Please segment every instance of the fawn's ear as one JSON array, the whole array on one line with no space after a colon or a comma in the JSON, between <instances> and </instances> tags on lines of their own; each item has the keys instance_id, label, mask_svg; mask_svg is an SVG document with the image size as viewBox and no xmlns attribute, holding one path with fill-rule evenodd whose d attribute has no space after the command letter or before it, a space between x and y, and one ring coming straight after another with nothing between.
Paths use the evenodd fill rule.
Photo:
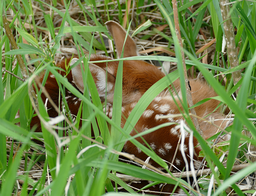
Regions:
<instances>
[{"instance_id":1,"label":"fawn's ear","mask_svg":"<svg viewBox=\"0 0 256 196\"><path fill-rule=\"evenodd\" d=\"M107 92L108 94L113 92L114 91L115 77L111 74L109 73L105 70L98 66L94 64L89 64L89 68L92 75L98 91L100 97L105 97L105 93ZM73 81L77 88L82 92L84 92L84 84L82 76L81 67L83 65L82 63L71 69ZM78 59L77 58L73 58L70 64L70 66L74 64Z\"/></svg>"},{"instance_id":2,"label":"fawn's ear","mask_svg":"<svg viewBox=\"0 0 256 196\"><path fill-rule=\"evenodd\" d=\"M122 52L123 46L125 39L126 35L126 31L123 29L124 28L114 21L109 21L104 24L108 27L107 28L113 37L117 51L118 57L120 57ZM129 34L128 34L125 45L123 55L123 57L126 57L137 56L137 50L136 45L134 41Z\"/></svg>"}]
</instances>

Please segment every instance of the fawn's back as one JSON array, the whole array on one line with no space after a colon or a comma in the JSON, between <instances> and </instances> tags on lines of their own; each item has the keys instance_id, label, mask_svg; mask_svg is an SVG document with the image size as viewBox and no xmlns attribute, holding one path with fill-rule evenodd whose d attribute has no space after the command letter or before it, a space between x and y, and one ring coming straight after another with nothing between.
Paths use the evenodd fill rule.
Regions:
<instances>
[{"instance_id":1,"label":"fawn's back","mask_svg":"<svg viewBox=\"0 0 256 196\"><path fill-rule=\"evenodd\" d=\"M168 89L165 90L156 97L147 108L142 115L131 133L132 136L167 122L173 122L173 124L159 129L136 139L142 144L146 146L150 146L152 150L162 158L172 165L179 169L184 169L184 161L182 155L183 150L189 160L188 154L189 148L189 134L185 134L185 141L182 149L180 143L181 130L180 132L180 123L183 119L182 115L178 115L183 108L180 102L181 97L179 80L175 80L170 87L175 88L178 93L174 96L175 102ZM123 127L131 111L141 97L152 85L165 76L158 68L144 61L138 61L128 60L123 62L122 118L121 127ZM89 68L97 88L99 96L107 100L107 106L104 110L109 118L112 118L112 108L115 84L116 77L119 61L96 63L90 63ZM196 114L203 119L198 121L204 134L205 140L218 132L218 127L224 128L220 121L214 125L204 120L212 121L212 118L216 119L223 118L221 114L214 110L218 106L219 102L213 99L195 108ZM124 47L123 46L126 34L125 30L117 23L111 21L106 24L114 39L118 55L120 57L123 49L123 57L137 56L136 45L130 36L128 36ZM206 98L216 96L216 94L205 82L198 80L190 80L191 91L194 104ZM59 87L53 74L50 73L45 84L45 88L49 93L51 98L57 106L61 107L61 103L59 100ZM66 77L70 83L82 92L84 92L84 85L82 77L81 68L83 64L74 67ZM81 101L66 89L66 99L71 113L77 115ZM124 151L144 160L149 158L128 140L124 146ZM64 70L58 72L64 76L66 74L66 69L79 59L74 58L66 61L62 61L58 66ZM100 55L90 55L90 62L102 60L110 60L111 58ZM194 137L194 160L200 160L197 155L201 149ZM49 102L47 102L47 108L50 117L55 117L58 115ZM38 118L32 120L31 125L39 124ZM158 117L167 115L171 116L163 119ZM40 81L42 82L45 74L41 74ZM157 166L156 162L148 161L154 165ZM46 97L42 95L43 100L46 101ZM210 114L207 118L204 117Z\"/></svg>"}]
</instances>

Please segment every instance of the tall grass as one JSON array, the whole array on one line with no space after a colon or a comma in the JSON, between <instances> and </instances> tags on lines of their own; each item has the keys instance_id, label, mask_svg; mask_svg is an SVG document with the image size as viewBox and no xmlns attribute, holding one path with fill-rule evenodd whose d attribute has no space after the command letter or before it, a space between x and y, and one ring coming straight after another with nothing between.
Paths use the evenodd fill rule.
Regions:
<instances>
[{"instance_id":1,"label":"tall grass","mask_svg":"<svg viewBox=\"0 0 256 196\"><path fill-rule=\"evenodd\" d=\"M115 195L114 191L118 184L133 195L138 194L119 178L116 172L125 174L155 183L167 183L187 187L196 195L226 195L226 191L230 191L229 186L238 195L254 193L256 188L250 187L245 191L238 185L240 181L256 170L256 166L252 157L247 154L248 144L255 145L256 131L253 121L255 117L255 52L256 28L255 23L256 3L249 1L234 1L230 15L236 31L235 40L239 62L237 67L230 69L228 55L223 48L223 23L220 6L218 1L185 0L179 3L179 14L181 33L183 39L187 68L193 67L192 77L199 71L216 92L220 101L230 109L230 113L234 114L232 124L225 130L231 133L231 140L220 148L211 148L195 129L191 121L187 121L202 148L202 152L212 173L199 178L200 189L196 190L186 182L171 175L167 175L117 161L117 158L125 142L129 140L169 172L167 164L154 153L145 147L129 134L144 111L153 99L174 80L181 77L182 92L186 90L180 65L181 55L176 36L172 36L173 32L170 28L174 25L171 2L166 0L160 1L135 1L131 3L131 7L127 7L130 1L123 2L99 1L13 1L8 0L0 2L0 13L8 19L11 33L20 49L14 50L3 26L3 21L0 17L0 52L2 59L0 63L0 133L0 195L82 195L86 196ZM141 56L129 58L136 60L145 60L166 61L178 64L178 70L172 72L152 86L142 97L132 111L123 128L120 127L121 101L121 87L122 69L119 69L115 94L115 110L111 121L102 110L102 105L90 72L87 68L83 74L83 81L87 86L83 94L76 89L62 76L56 71L55 62L60 59L60 50L65 42L72 43L80 58L87 65L89 61L86 57L85 51L92 54L102 50L102 54L109 55L107 49L103 43L102 34L109 35L104 23L112 19L117 20L126 27L134 30L149 19L151 26L137 28L136 38L153 45L154 36L161 47L176 53L176 57L162 56ZM33 85L35 76L40 74L44 70L53 73L60 84L60 92L65 94L65 88L81 99L83 103L75 124L70 124L68 136L63 137L50 130L43 122L48 120L48 114L39 95L36 101L42 120L42 133L35 133L30 128L29 124L34 113L29 92ZM28 79L22 82L18 77L24 78L15 56L20 54L28 70L34 65L35 69ZM241 81L234 85L231 73L238 70L242 73ZM235 163L239 164L250 163L247 167L236 173L231 172ZM30 139L44 139L45 148L40 147ZM40 165L40 177L34 177L35 172ZM92 126L96 140L88 140L91 136ZM80 118L85 119L80 130L78 124ZM215 37L216 45L207 44ZM244 130L250 132L253 137L243 134ZM167 24L166 28L160 30L155 28ZM222 161L220 157L222 154L227 154ZM234 92L239 92L235 97L231 96ZM125 59L121 58L120 66ZM123 193L117 195L128 195Z\"/></svg>"}]
</instances>

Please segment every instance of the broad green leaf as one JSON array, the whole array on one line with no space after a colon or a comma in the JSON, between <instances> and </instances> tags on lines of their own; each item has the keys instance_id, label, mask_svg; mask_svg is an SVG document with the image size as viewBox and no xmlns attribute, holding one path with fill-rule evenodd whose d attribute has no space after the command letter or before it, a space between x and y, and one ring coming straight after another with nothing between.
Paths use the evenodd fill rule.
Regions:
<instances>
[{"instance_id":1,"label":"broad green leaf","mask_svg":"<svg viewBox=\"0 0 256 196\"><path fill-rule=\"evenodd\" d=\"M22 29L21 29L17 27L16 29L17 29L22 38L23 38L28 42L35 46L36 47L40 48L39 47L38 42L33 36Z\"/></svg>"},{"instance_id":2,"label":"broad green leaf","mask_svg":"<svg viewBox=\"0 0 256 196\"><path fill-rule=\"evenodd\" d=\"M43 51L32 49L34 48L29 48L31 49L15 49L5 53L7 55L16 55L21 54L19 55L34 54L39 54L43 55L44 53L41 52Z\"/></svg>"},{"instance_id":3,"label":"broad green leaf","mask_svg":"<svg viewBox=\"0 0 256 196\"><path fill-rule=\"evenodd\" d=\"M73 26L72 29L73 27L73 31L82 32L107 32L107 31L106 27L100 26ZM71 32L71 28L69 27L65 27L63 33L69 33Z\"/></svg>"},{"instance_id":4,"label":"broad green leaf","mask_svg":"<svg viewBox=\"0 0 256 196\"><path fill-rule=\"evenodd\" d=\"M38 48L31 45L20 43L19 42L18 46L23 49L34 51L34 53L41 54L42 54L43 56L44 52Z\"/></svg>"},{"instance_id":5,"label":"broad green leaf","mask_svg":"<svg viewBox=\"0 0 256 196\"><path fill-rule=\"evenodd\" d=\"M27 85L27 81L23 83L11 96L6 99L5 98L4 104L0 105L0 118L5 118L6 114L9 112L10 115L11 113L10 120L12 121L17 113L19 108L22 103L21 99L22 101L24 97L25 97L28 92Z\"/></svg>"}]
</instances>

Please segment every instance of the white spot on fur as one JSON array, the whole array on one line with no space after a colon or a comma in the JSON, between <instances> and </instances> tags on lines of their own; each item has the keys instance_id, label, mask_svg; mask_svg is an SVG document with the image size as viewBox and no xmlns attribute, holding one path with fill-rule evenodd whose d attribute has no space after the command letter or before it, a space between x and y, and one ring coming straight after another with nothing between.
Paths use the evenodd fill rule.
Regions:
<instances>
[{"instance_id":1,"label":"white spot on fur","mask_svg":"<svg viewBox=\"0 0 256 196\"><path fill-rule=\"evenodd\" d=\"M180 165L181 163L181 162L177 157L175 160L176 165Z\"/></svg>"},{"instance_id":2,"label":"white spot on fur","mask_svg":"<svg viewBox=\"0 0 256 196\"><path fill-rule=\"evenodd\" d=\"M141 153L141 149L137 147L138 154L139 153Z\"/></svg>"},{"instance_id":3,"label":"white spot on fur","mask_svg":"<svg viewBox=\"0 0 256 196\"><path fill-rule=\"evenodd\" d=\"M164 105L160 105L158 109L159 111L163 113L167 112L170 108L170 105L168 104L162 104Z\"/></svg>"},{"instance_id":4,"label":"white spot on fur","mask_svg":"<svg viewBox=\"0 0 256 196\"><path fill-rule=\"evenodd\" d=\"M153 110L147 109L149 110L145 110L143 114L143 116L147 118L151 117L154 112Z\"/></svg>"},{"instance_id":5,"label":"white spot on fur","mask_svg":"<svg viewBox=\"0 0 256 196\"><path fill-rule=\"evenodd\" d=\"M162 97L156 97L154 100L157 102L161 101Z\"/></svg>"},{"instance_id":6,"label":"white spot on fur","mask_svg":"<svg viewBox=\"0 0 256 196\"><path fill-rule=\"evenodd\" d=\"M155 118L157 121L159 120L163 120L159 117L164 116L161 114L157 114L156 113Z\"/></svg>"},{"instance_id":7,"label":"white spot on fur","mask_svg":"<svg viewBox=\"0 0 256 196\"><path fill-rule=\"evenodd\" d=\"M51 78L55 78L55 75L51 74L50 77Z\"/></svg>"},{"instance_id":8,"label":"white spot on fur","mask_svg":"<svg viewBox=\"0 0 256 196\"><path fill-rule=\"evenodd\" d=\"M156 148L156 146L154 142L153 141L150 145L150 146L152 149L153 150L157 149Z\"/></svg>"},{"instance_id":9,"label":"white spot on fur","mask_svg":"<svg viewBox=\"0 0 256 196\"><path fill-rule=\"evenodd\" d=\"M64 98L67 100L71 98L71 97L72 96L68 95Z\"/></svg>"},{"instance_id":10,"label":"white spot on fur","mask_svg":"<svg viewBox=\"0 0 256 196\"><path fill-rule=\"evenodd\" d=\"M186 152L188 149L186 144L183 145L184 152ZM182 149L181 146L179 147L181 152Z\"/></svg>"},{"instance_id":11,"label":"white spot on fur","mask_svg":"<svg viewBox=\"0 0 256 196\"><path fill-rule=\"evenodd\" d=\"M154 104L153 107L154 109L158 109L159 107L159 105L158 104Z\"/></svg>"},{"instance_id":12,"label":"white spot on fur","mask_svg":"<svg viewBox=\"0 0 256 196\"><path fill-rule=\"evenodd\" d=\"M112 113L113 109L114 108L110 107L108 115L108 117L112 118Z\"/></svg>"},{"instance_id":13,"label":"white spot on fur","mask_svg":"<svg viewBox=\"0 0 256 196\"><path fill-rule=\"evenodd\" d=\"M135 102L131 104L130 107L133 108L136 106L137 102Z\"/></svg>"},{"instance_id":14,"label":"white spot on fur","mask_svg":"<svg viewBox=\"0 0 256 196\"><path fill-rule=\"evenodd\" d=\"M189 135L188 131L184 131L185 138L186 137L190 136Z\"/></svg>"},{"instance_id":15,"label":"white spot on fur","mask_svg":"<svg viewBox=\"0 0 256 196\"><path fill-rule=\"evenodd\" d=\"M169 111L170 112L166 115L169 116L171 116L167 118L168 121L173 122L175 120L171 117L172 115L173 110Z\"/></svg>"},{"instance_id":16,"label":"white spot on fur","mask_svg":"<svg viewBox=\"0 0 256 196\"><path fill-rule=\"evenodd\" d=\"M179 126L174 126L176 127L171 128L170 133L174 135L178 135L179 131L178 133Z\"/></svg>"},{"instance_id":17,"label":"white spot on fur","mask_svg":"<svg viewBox=\"0 0 256 196\"><path fill-rule=\"evenodd\" d=\"M142 130L143 131L149 130L148 129L148 127L143 125Z\"/></svg>"},{"instance_id":18,"label":"white spot on fur","mask_svg":"<svg viewBox=\"0 0 256 196\"><path fill-rule=\"evenodd\" d=\"M170 149L172 149L172 145L169 143L165 143L164 146L165 149L169 152Z\"/></svg>"},{"instance_id":19,"label":"white spot on fur","mask_svg":"<svg viewBox=\"0 0 256 196\"><path fill-rule=\"evenodd\" d=\"M164 156L165 154L166 156L166 151L162 148L160 148L159 147L158 152Z\"/></svg>"}]
</instances>

